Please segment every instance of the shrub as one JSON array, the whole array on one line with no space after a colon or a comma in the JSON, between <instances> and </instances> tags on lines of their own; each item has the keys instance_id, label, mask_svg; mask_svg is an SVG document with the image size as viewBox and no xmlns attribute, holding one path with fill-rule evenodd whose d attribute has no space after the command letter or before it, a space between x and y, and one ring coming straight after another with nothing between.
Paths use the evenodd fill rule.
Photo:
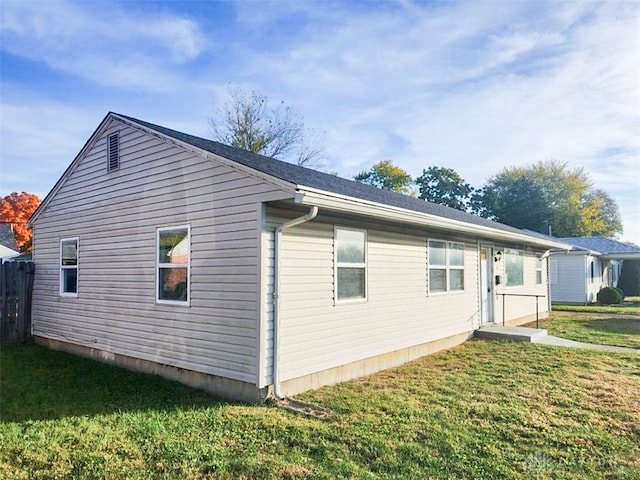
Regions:
<instances>
[{"instance_id":1,"label":"shrub","mask_svg":"<svg viewBox=\"0 0 640 480\"><path fill-rule=\"evenodd\" d=\"M622 302L624 299L626 295L624 291L621 288L617 287L613 287L619 294Z\"/></svg>"},{"instance_id":2,"label":"shrub","mask_svg":"<svg viewBox=\"0 0 640 480\"><path fill-rule=\"evenodd\" d=\"M597 296L597 300L599 304L608 305L620 303L624 300L624 296L619 293L616 288L608 287L604 287L598 292Z\"/></svg>"},{"instance_id":3,"label":"shrub","mask_svg":"<svg viewBox=\"0 0 640 480\"><path fill-rule=\"evenodd\" d=\"M640 260L625 260L622 265L622 271L618 283L618 287L622 289L626 296L640 296Z\"/></svg>"}]
</instances>

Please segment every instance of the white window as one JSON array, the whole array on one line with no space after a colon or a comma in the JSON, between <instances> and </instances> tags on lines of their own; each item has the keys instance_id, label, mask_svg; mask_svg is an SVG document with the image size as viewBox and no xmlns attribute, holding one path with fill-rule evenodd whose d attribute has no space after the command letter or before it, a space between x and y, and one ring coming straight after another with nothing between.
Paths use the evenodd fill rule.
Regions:
<instances>
[{"instance_id":1,"label":"white window","mask_svg":"<svg viewBox=\"0 0 640 480\"><path fill-rule=\"evenodd\" d=\"M78 297L78 250L79 242L78 238L70 238L68 239L61 239L60 244L60 296Z\"/></svg>"},{"instance_id":2,"label":"white window","mask_svg":"<svg viewBox=\"0 0 640 480\"><path fill-rule=\"evenodd\" d=\"M536 285L540 285L543 283L542 280L542 273L543 275L542 268L542 260L540 256L536 256L535 261Z\"/></svg>"},{"instance_id":3,"label":"white window","mask_svg":"<svg viewBox=\"0 0 640 480\"><path fill-rule=\"evenodd\" d=\"M335 228L335 241L334 252L336 285L335 286L336 301L355 300L362 300L366 299L366 242L367 236L365 230L359 230L340 228Z\"/></svg>"},{"instance_id":4,"label":"white window","mask_svg":"<svg viewBox=\"0 0 640 480\"><path fill-rule=\"evenodd\" d=\"M506 286L524 286L524 252L517 250L513 250L507 249L505 252L505 264Z\"/></svg>"},{"instance_id":5,"label":"white window","mask_svg":"<svg viewBox=\"0 0 640 480\"><path fill-rule=\"evenodd\" d=\"M429 293L438 293L464 291L464 252L465 247L463 243L441 241L439 240L428 240L428 254L429 288Z\"/></svg>"},{"instance_id":6,"label":"white window","mask_svg":"<svg viewBox=\"0 0 640 480\"><path fill-rule=\"evenodd\" d=\"M190 226L185 226L157 228L157 293L156 302L161 303L188 305L190 300Z\"/></svg>"}]
</instances>

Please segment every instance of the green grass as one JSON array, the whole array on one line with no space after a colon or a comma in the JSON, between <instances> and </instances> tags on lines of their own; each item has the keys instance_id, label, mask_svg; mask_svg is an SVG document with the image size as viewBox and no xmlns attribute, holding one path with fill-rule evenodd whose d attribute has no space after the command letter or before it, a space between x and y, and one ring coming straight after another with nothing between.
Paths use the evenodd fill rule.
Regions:
<instances>
[{"instance_id":1,"label":"green grass","mask_svg":"<svg viewBox=\"0 0 640 480\"><path fill-rule=\"evenodd\" d=\"M33 346L5 348L0 352L0 479L110 479L343 478L594 479L640 479L640 356L561 348L522 343L470 341L458 347L378 374L305 394L301 398L331 408L335 413L328 421L308 418L279 409L221 402L201 392L154 377L130 373L106 365Z\"/></svg>"},{"instance_id":2,"label":"green grass","mask_svg":"<svg viewBox=\"0 0 640 480\"><path fill-rule=\"evenodd\" d=\"M548 330L549 334L568 339L583 342L628 347L640 349L640 318L620 316L616 317L604 317L596 315L573 315L568 312L556 313L552 314L550 318L541 322L540 327Z\"/></svg>"},{"instance_id":3,"label":"green grass","mask_svg":"<svg viewBox=\"0 0 640 480\"><path fill-rule=\"evenodd\" d=\"M559 305L555 304L551 307L553 311L584 312L589 313L606 313L632 315L640 315L640 297L627 297L624 303L619 305Z\"/></svg>"}]
</instances>

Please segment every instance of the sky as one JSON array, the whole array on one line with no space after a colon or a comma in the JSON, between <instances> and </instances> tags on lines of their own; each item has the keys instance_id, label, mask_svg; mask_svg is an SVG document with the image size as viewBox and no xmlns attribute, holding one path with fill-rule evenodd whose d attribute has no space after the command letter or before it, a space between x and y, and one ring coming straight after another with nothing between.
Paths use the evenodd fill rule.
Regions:
<instances>
[{"instance_id":1,"label":"sky","mask_svg":"<svg viewBox=\"0 0 640 480\"><path fill-rule=\"evenodd\" d=\"M229 98L229 86L263 93L273 107L282 101L303 118L306 129L324 143L327 152L319 168L349 178L387 158L416 177L430 166L450 167L476 188L506 167L527 165L543 160L556 160L587 171L595 187L605 190L619 204L624 230L620 238L640 245L640 1L390 1L386 2L278 1L114 1L0 0L0 195L25 191L45 197L109 110L210 139L209 119Z\"/></svg>"}]
</instances>

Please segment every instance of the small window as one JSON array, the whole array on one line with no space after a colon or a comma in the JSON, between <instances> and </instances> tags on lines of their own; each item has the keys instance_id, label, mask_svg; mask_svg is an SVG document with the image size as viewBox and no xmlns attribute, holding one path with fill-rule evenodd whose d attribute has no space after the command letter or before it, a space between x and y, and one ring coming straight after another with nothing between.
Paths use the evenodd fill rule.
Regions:
<instances>
[{"instance_id":1,"label":"small window","mask_svg":"<svg viewBox=\"0 0 640 480\"><path fill-rule=\"evenodd\" d=\"M505 264L506 286L524 286L524 252L517 250L511 250L507 249L505 252Z\"/></svg>"},{"instance_id":2,"label":"small window","mask_svg":"<svg viewBox=\"0 0 640 480\"><path fill-rule=\"evenodd\" d=\"M463 243L452 242L448 242L437 240L430 240L428 243L428 255L429 289L429 293L438 293L464 291L464 251L465 247Z\"/></svg>"},{"instance_id":3,"label":"small window","mask_svg":"<svg viewBox=\"0 0 640 480\"><path fill-rule=\"evenodd\" d=\"M119 153L119 132L108 135L107 148L107 166L109 171L118 170L120 162Z\"/></svg>"},{"instance_id":4,"label":"small window","mask_svg":"<svg viewBox=\"0 0 640 480\"><path fill-rule=\"evenodd\" d=\"M157 233L157 302L185 305L189 305L190 297L189 289L190 277L190 226L180 226L178 227L158 228Z\"/></svg>"},{"instance_id":5,"label":"small window","mask_svg":"<svg viewBox=\"0 0 640 480\"><path fill-rule=\"evenodd\" d=\"M595 261L593 260L591 260L590 267L590 283L594 283L595 275Z\"/></svg>"},{"instance_id":6,"label":"small window","mask_svg":"<svg viewBox=\"0 0 640 480\"><path fill-rule=\"evenodd\" d=\"M535 262L536 283L536 285L540 285L543 283L542 280L542 261L541 257L537 256L536 255Z\"/></svg>"},{"instance_id":7,"label":"small window","mask_svg":"<svg viewBox=\"0 0 640 480\"><path fill-rule=\"evenodd\" d=\"M78 238L73 238L69 239L62 239L60 242L60 296L66 296L77 297L78 293Z\"/></svg>"},{"instance_id":8,"label":"small window","mask_svg":"<svg viewBox=\"0 0 640 480\"><path fill-rule=\"evenodd\" d=\"M361 300L366 299L366 231L362 230L357 230L336 228L335 233L335 250L334 250L336 270L336 299L339 301L350 300Z\"/></svg>"}]
</instances>

